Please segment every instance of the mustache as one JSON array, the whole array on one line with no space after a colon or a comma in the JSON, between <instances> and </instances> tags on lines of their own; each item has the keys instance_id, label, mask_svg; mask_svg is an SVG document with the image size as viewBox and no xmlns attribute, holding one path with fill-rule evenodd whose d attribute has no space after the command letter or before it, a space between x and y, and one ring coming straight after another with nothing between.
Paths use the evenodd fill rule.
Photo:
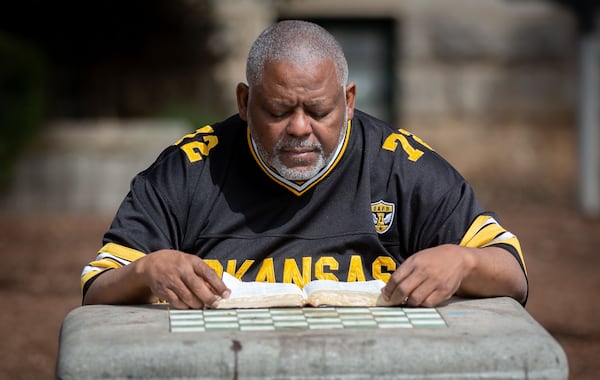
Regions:
<instances>
[{"instance_id":1,"label":"mustache","mask_svg":"<svg viewBox=\"0 0 600 380\"><path fill-rule=\"evenodd\" d=\"M322 151L322 145L317 142L312 142L306 139L282 139L277 142L275 147L277 151L278 150L292 148L310 148L315 150Z\"/></svg>"}]
</instances>

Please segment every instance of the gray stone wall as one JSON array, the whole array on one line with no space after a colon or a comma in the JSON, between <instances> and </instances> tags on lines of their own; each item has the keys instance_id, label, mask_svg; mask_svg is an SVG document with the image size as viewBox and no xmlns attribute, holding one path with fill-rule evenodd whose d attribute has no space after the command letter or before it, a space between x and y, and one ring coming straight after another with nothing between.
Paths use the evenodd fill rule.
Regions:
<instances>
[{"instance_id":1,"label":"gray stone wall","mask_svg":"<svg viewBox=\"0 0 600 380\"><path fill-rule=\"evenodd\" d=\"M224 98L234 103L233 90L236 83L243 79L246 54L255 36L278 18L393 18L397 25L395 54L397 58L395 78L391 78L398 89L396 103L401 118L395 121L409 124L441 123L449 118L480 122L532 121L566 119L572 114L575 94L574 82L575 27L573 17L569 12L549 1L461 0L374 0L367 2L336 0L218 0L213 3L220 20L219 46L230 53L217 69L217 75L226 94Z\"/></svg>"},{"instance_id":2,"label":"gray stone wall","mask_svg":"<svg viewBox=\"0 0 600 380\"><path fill-rule=\"evenodd\" d=\"M567 10L550 1L462 0L372 0L367 3L338 0L288 0L277 2L279 16L299 18L306 17L393 18L396 22L396 69L394 78L397 96L394 100L400 118L392 122L419 135L451 162L474 184L486 200L500 196L508 198L567 199L571 196L577 171L575 110L576 102L576 27L574 18Z\"/></svg>"},{"instance_id":3,"label":"gray stone wall","mask_svg":"<svg viewBox=\"0 0 600 380\"><path fill-rule=\"evenodd\" d=\"M11 186L0 200L0 207L6 212L57 212L88 213L112 215L128 192L130 182L134 175L148 167L156 158L162 150L194 129L189 125L178 121L140 120L127 121L115 120L66 121L55 122L47 126L38 140L18 163Z\"/></svg>"},{"instance_id":4,"label":"gray stone wall","mask_svg":"<svg viewBox=\"0 0 600 380\"><path fill-rule=\"evenodd\" d=\"M574 75L575 29L571 15L548 2L516 2L497 0L477 1L429 1L429 7L422 6L419 11L407 16L406 39L411 42L402 51L403 68L400 74L403 91L402 105L408 122L413 123L419 120L437 121L451 118L491 122L556 120L558 116L564 121L571 114L574 103Z\"/></svg>"},{"instance_id":5,"label":"gray stone wall","mask_svg":"<svg viewBox=\"0 0 600 380\"><path fill-rule=\"evenodd\" d=\"M226 113L236 112L235 85L245 79L245 60L250 45L259 32L279 18L392 18L396 24L395 75L390 79L398 90L394 101L399 119L390 121L421 136L439 151L469 179L488 188L520 189L562 194L571 184L576 173L573 113L576 100L575 46L576 36L573 16L549 1L469 0L372 0L368 2L340 0L212 0L215 33L205 39L209 49L219 60L212 70L197 75L209 75L217 85L213 93L222 103ZM112 213L126 192L131 177L150 163L162 149L193 128L182 123L167 129L160 121L126 122L122 120L53 123L47 128L39 146L20 163L13 186L1 202L2 208L21 210L68 210Z\"/></svg>"}]
</instances>

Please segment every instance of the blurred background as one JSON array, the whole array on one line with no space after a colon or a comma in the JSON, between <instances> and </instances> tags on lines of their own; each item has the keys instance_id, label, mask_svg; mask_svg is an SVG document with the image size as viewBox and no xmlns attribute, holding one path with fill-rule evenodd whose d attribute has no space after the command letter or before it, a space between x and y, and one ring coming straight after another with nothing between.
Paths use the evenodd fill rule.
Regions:
<instances>
[{"instance_id":1,"label":"blurred background","mask_svg":"<svg viewBox=\"0 0 600 380\"><path fill-rule=\"evenodd\" d=\"M212 0L48 1L23 0L3 3L0 7L0 252L3 264L0 270L0 294L6 303L0 316L1 348L0 379L53 378L60 325L65 315L80 304L79 275L83 265L91 261L132 177L151 163L163 149L188 132L236 112L234 85L245 80L245 59L252 40L267 26L280 19L297 18L317 22L337 36L349 60L350 79L358 84L357 107L420 136L457 167L477 191L484 206L497 212L503 225L520 237L529 269L530 295L527 310L559 341L567 353L572 379L600 378L600 327L594 317L599 315L600 267L600 190L598 104L598 2L594 0L371 0L367 2L338 0Z\"/></svg>"}]
</instances>

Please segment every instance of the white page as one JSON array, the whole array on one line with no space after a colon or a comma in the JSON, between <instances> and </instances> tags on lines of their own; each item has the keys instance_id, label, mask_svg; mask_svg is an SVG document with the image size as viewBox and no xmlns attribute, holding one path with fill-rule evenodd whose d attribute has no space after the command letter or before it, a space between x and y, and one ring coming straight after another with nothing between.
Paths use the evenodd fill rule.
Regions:
<instances>
[{"instance_id":1,"label":"white page","mask_svg":"<svg viewBox=\"0 0 600 380\"><path fill-rule=\"evenodd\" d=\"M314 291L323 290L350 291L374 293L377 294L381 293L381 289L386 285L382 280L374 280L363 282L340 282L329 280L315 280L304 286L305 293L309 294Z\"/></svg>"},{"instance_id":2,"label":"white page","mask_svg":"<svg viewBox=\"0 0 600 380\"><path fill-rule=\"evenodd\" d=\"M304 292L294 284L288 283L251 282L243 282L226 272L223 272L223 276L222 278L225 284L231 291L230 299L246 297L251 297L272 295L295 294L299 295L305 298Z\"/></svg>"}]
</instances>

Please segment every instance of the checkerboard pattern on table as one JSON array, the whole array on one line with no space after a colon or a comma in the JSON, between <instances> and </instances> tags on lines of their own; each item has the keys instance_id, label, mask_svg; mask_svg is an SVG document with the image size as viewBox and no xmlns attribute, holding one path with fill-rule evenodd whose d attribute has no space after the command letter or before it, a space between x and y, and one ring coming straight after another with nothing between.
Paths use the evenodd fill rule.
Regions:
<instances>
[{"instance_id":1,"label":"checkerboard pattern on table","mask_svg":"<svg viewBox=\"0 0 600 380\"><path fill-rule=\"evenodd\" d=\"M235 309L183 310L169 310L170 332L248 331L336 329L402 328L444 328L448 326L435 308L365 307L326 307L312 308L303 308Z\"/></svg>"}]
</instances>

